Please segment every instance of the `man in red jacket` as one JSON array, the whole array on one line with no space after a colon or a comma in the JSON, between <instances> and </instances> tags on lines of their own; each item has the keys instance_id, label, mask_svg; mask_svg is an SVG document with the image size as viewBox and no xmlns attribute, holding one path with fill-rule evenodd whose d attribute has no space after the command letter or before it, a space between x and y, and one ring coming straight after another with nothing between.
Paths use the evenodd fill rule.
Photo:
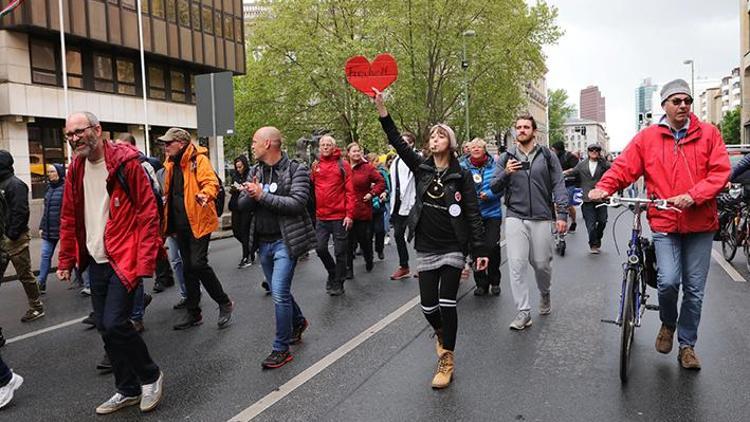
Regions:
<instances>
[{"instance_id":1,"label":"man in red jacket","mask_svg":"<svg viewBox=\"0 0 750 422\"><path fill-rule=\"evenodd\" d=\"M672 351L674 332L678 334L679 349L678 360L684 369L700 369L700 362L694 351L710 261L713 235L718 228L716 197L729 179L730 165L725 145L717 128L710 124L702 122L690 111L693 100L689 86L684 80L679 79L666 84L661 91L662 106L666 114L659 123L642 130L630 143L589 195L590 200L600 200L626 187L643 175L648 191L647 196L668 199L670 204L682 210L681 213L650 208L647 212L655 246L658 265L658 285L661 326L656 341L656 350L666 354ZM678 318L677 302L681 283L683 296Z\"/></svg>"},{"instance_id":2,"label":"man in red jacket","mask_svg":"<svg viewBox=\"0 0 750 422\"><path fill-rule=\"evenodd\" d=\"M335 138L326 135L319 140L319 161L313 165L311 176L315 192L316 218L317 253L324 265L328 273L326 292L334 297L344 293L343 283L347 276L347 231L352 228L355 202L356 202L352 180L352 172L350 164L341 158L341 151L336 146ZM335 263L328 250L328 244L331 234L334 239L334 253L336 258Z\"/></svg>"},{"instance_id":3,"label":"man in red jacket","mask_svg":"<svg viewBox=\"0 0 750 422\"><path fill-rule=\"evenodd\" d=\"M138 160L139 152L135 147L128 145L115 145L102 138L102 129L96 116L88 112L78 112L70 115L66 121L65 136L76 156L65 179L64 198L61 214L60 246L57 276L62 280L70 280L70 272L76 265L83 271L88 267L91 286L91 295L97 327L103 338L106 351L111 361L115 377L116 393L96 409L97 414L108 414L128 406L139 404L142 411L147 412L153 410L161 400L163 375L150 356L146 345L129 320L136 290L144 277L150 277L154 274L157 252L161 243L157 206L150 183Z\"/></svg>"}]
</instances>

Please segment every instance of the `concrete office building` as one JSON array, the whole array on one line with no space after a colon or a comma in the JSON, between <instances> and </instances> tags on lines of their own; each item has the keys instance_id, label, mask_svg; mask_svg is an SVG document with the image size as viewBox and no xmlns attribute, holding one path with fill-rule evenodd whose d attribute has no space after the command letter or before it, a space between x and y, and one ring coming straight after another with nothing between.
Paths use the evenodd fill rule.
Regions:
<instances>
[{"instance_id":1,"label":"concrete office building","mask_svg":"<svg viewBox=\"0 0 750 422\"><path fill-rule=\"evenodd\" d=\"M88 110L99 116L106 136L111 139L124 132L131 132L136 138L140 149L145 151L147 141L152 155L164 154L154 140L172 126L188 128L195 135L197 125L194 82L195 75L220 71L245 72L245 54L242 0L143 0L143 26L150 139L145 139L136 0L64 0L63 7L66 47L67 82L69 87L69 111ZM32 228L39 220L45 188L45 164L66 162L69 154L62 134L66 115L62 76L58 0L28 0L0 21L0 148L8 150L14 155L16 174L31 186ZM223 146L211 140L208 144L213 165L223 167ZM8 5L8 0L0 0L0 6Z\"/></svg>"},{"instance_id":2,"label":"concrete office building","mask_svg":"<svg viewBox=\"0 0 750 422\"><path fill-rule=\"evenodd\" d=\"M606 123L605 99L601 94L597 86L590 86L580 91L580 119L597 121L602 123Z\"/></svg>"},{"instance_id":3,"label":"concrete office building","mask_svg":"<svg viewBox=\"0 0 750 422\"><path fill-rule=\"evenodd\" d=\"M701 120L707 122L717 125L722 121L722 100L721 89L717 87L704 90L697 99L697 105L694 110Z\"/></svg>"},{"instance_id":4,"label":"concrete office building","mask_svg":"<svg viewBox=\"0 0 750 422\"><path fill-rule=\"evenodd\" d=\"M580 153L580 157L585 157L588 145L595 143L602 145L604 154L609 152L609 137L603 123L593 120L572 118L567 120L563 123L563 128L566 150L575 153Z\"/></svg>"}]
</instances>

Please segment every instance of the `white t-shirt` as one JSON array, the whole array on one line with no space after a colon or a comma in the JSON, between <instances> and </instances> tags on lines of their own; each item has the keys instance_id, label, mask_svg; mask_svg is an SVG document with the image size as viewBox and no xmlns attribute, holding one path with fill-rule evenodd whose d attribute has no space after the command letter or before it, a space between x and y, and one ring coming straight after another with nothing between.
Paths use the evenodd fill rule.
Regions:
<instances>
[{"instance_id":1,"label":"white t-shirt","mask_svg":"<svg viewBox=\"0 0 750 422\"><path fill-rule=\"evenodd\" d=\"M89 253L95 262L102 264L108 262L104 244L104 235L105 229L109 216L110 197L106 187L108 174L105 161L102 157L100 161L93 163L86 158L83 184L85 201L84 218L86 233L86 245Z\"/></svg>"},{"instance_id":2,"label":"white t-shirt","mask_svg":"<svg viewBox=\"0 0 750 422\"><path fill-rule=\"evenodd\" d=\"M598 163L598 161L589 160L588 164L591 176L594 177Z\"/></svg>"}]
</instances>

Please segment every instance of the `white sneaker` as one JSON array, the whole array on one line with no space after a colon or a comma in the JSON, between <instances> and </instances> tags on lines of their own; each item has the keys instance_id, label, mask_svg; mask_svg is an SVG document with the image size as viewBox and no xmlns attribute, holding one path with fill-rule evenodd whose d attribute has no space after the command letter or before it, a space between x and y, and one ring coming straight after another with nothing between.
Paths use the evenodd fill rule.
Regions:
<instances>
[{"instance_id":1,"label":"white sneaker","mask_svg":"<svg viewBox=\"0 0 750 422\"><path fill-rule=\"evenodd\" d=\"M131 406L138 404L140 400L140 396L127 397L118 392L113 395L109 400L103 403L96 408L96 414L102 415L109 414L126 407Z\"/></svg>"},{"instance_id":2,"label":"white sneaker","mask_svg":"<svg viewBox=\"0 0 750 422\"><path fill-rule=\"evenodd\" d=\"M142 386L142 397L140 403L140 409L144 412L148 412L156 408L162 398L163 388L163 373L160 371L159 377L153 384L147 384Z\"/></svg>"},{"instance_id":3,"label":"white sneaker","mask_svg":"<svg viewBox=\"0 0 750 422\"><path fill-rule=\"evenodd\" d=\"M515 318L510 325L510 329L517 330L522 330L532 325L532 322L529 311L519 311Z\"/></svg>"},{"instance_id":4,"label":"white sneaker","mask_svg":"<svg viewBox=\"0 0 750 422\"><path fill-rule=\"evenodd\" d=\"M91 292L90 288L84 288L79 291L80 295L85 296L91 296Z\"/></svg>"},{"instance_id":5,"label":"white sneaker","mask_svg":"<svg viewBox=\"0 0 750 422\"><path fill-rule=\"evenodd\" d=\"M13 399L14 391L18 389L23 383L23 378L19 375L13 373L11 379L8 384L0 388L0 408L4 407Z\"/></svg>"}]
</instances>

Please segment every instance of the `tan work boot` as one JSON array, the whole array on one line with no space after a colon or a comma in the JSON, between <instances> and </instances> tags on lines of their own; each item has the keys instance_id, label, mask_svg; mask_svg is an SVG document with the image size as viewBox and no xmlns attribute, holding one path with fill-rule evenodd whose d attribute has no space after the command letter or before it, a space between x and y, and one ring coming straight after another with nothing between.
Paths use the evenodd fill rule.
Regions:
<instances>
[{"instance_id":1,"label":"tan work boot","mask_svg":"<svg viewBox=\"0 0 750 422\"><path fill-rule=\"evenodd\" d=\"M694 347L687 346L685 347L680 347L678 357L678 361L682 367L682 368L692 370L700 370L701 366L700 362L697 356L694 351Z\"/></svg>"},{"instance_id":2,"label":"tan work boot","mask_svg":"<svg viewBox=\"0 0 750 422\"><path fill-rule=\"evenodd\" d=\"M442 330L435 330L431 337L436 337L436 352L438 357L440 357L443 353L447 351L447 350L443 348L443 341Z\"/></svg>"},{"instance_id":3,"label":"tan work boot","mask_svg":"<svg viewBox=\"0 0 750 422\"><path fill-rule=\"evenodd\" d=\"M671 352L673 345L673 340L675 329L662 324L662 325L657 336L655 346L657 351L664 354L667 354Z\"/></svg>"},{"instance_id":4,"label":"tan work boot","mask_svg":"<svg viewBox=\"0 0 750 422\"><path fill-rule=\"evenodd\" d=\"M437 389L447 388L451 382L454 369L454 353L451 351L445 350L438 360L438 365L437 370L432 382L432 388Z\"/></svg>"}]
</instances>

